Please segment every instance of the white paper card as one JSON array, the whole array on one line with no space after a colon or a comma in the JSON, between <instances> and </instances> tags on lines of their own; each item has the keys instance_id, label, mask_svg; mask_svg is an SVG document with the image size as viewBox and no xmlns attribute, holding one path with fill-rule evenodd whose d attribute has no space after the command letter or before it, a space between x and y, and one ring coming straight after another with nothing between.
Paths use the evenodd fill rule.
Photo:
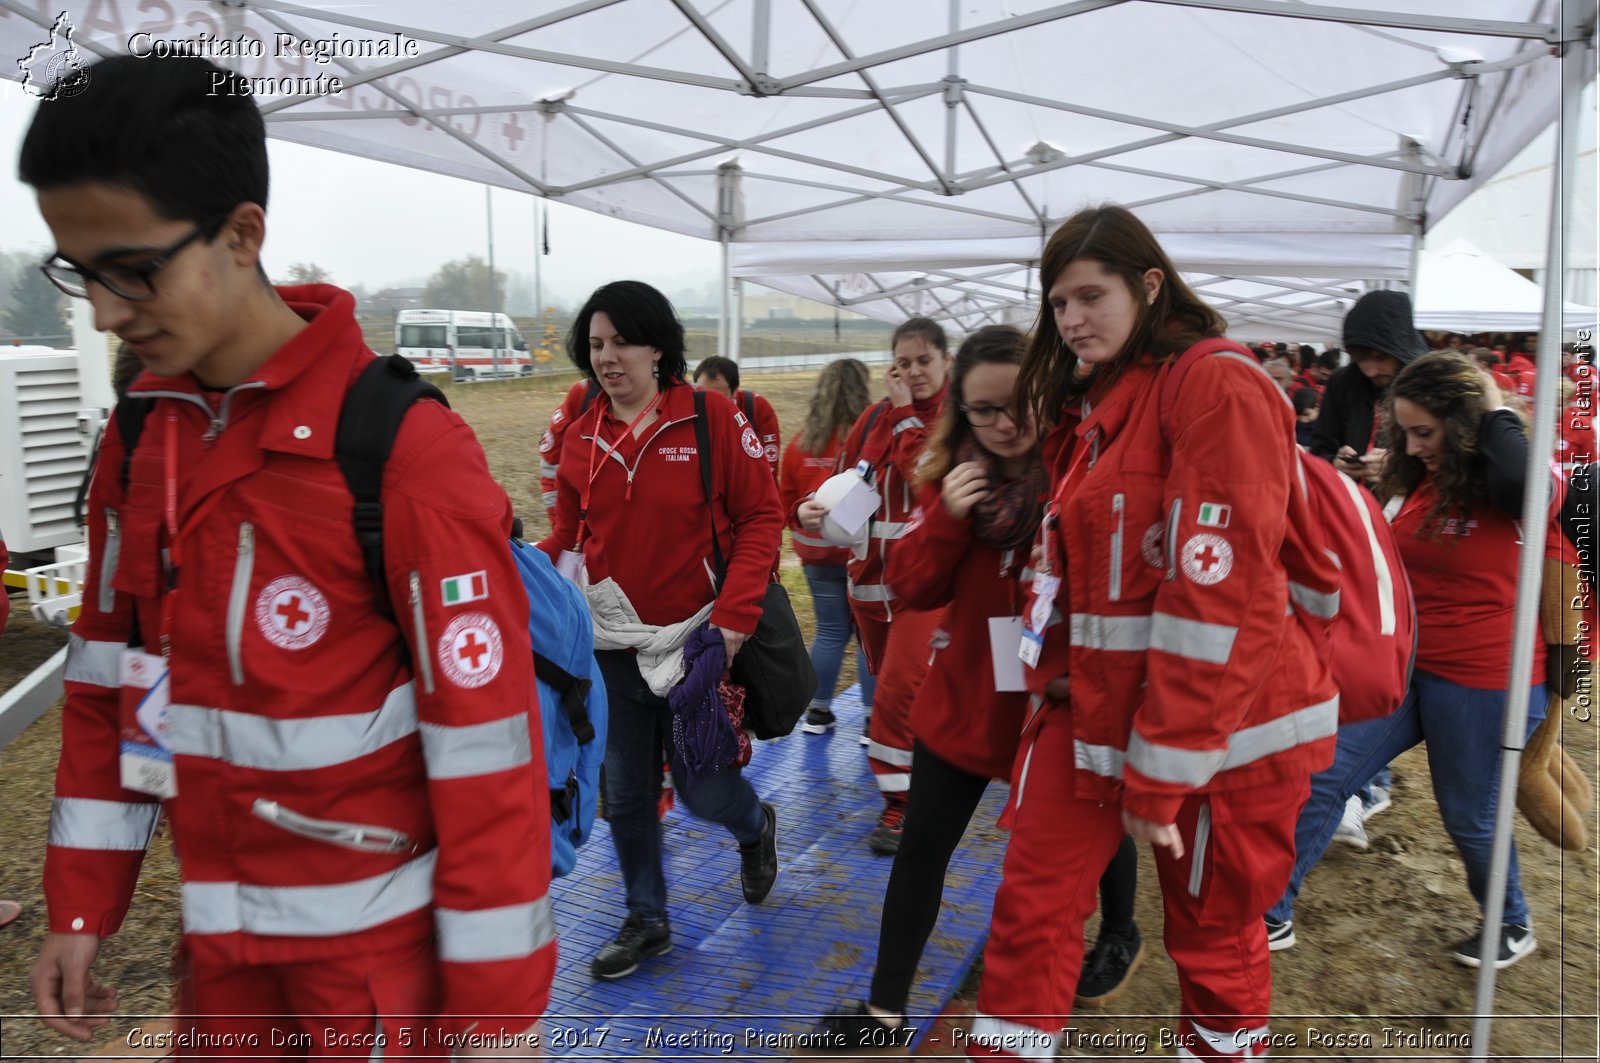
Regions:
<instances>
[{"instance_id":1,"label":"white paper card","mask_svg":"<svg viewBox=\"0 0 1600 1063\"><path fill-rule=\"evenodd\" d=\"M585 559L582 551L574 551L564 550L559 553L555 566L559 574L563 576L580 587L586 586L586 580L584 572Z\"/></svg>"},{"instance_id":2,"label":"white paper card","mask_svg":"<svg viewBox=\"0 0 1600 1063\"><path fill-rule=\"evenodd\" d=\"M859 481L828 511L834 522L852 538L858 535L881 506L881 499L877 492L864 481Z\"/></svg>"},{"instance_id":3,"label":"white paper card","mask_svg":"<svg viewBox=\"0 0 1600 1063\"><path fill-rule=\"evenodd\" d=\"M1024 632L1021 617L993 617L988 619L991 655L994 673L995 691L1000 692L1021 692L1026 690L1022 661L1013 648L1018 646Z\"/></svg>"}]
</instances>

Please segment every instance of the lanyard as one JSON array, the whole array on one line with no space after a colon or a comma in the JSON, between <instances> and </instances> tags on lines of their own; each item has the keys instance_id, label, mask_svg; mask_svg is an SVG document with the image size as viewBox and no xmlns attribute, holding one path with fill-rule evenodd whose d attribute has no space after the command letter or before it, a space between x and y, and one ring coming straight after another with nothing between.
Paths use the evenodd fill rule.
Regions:
<instances>
[{"instance_id":1,"label":"lanyard","mask_svg":"<svg viewBox=\"0 0 1600 1063\"><path fill-rule=\"evenodd\" d=\"M169 409L165 415L164 480L164 519L168 540L168 560L166 585L162 594L159 642L162 656L170 661L170 644L178 581L182 563L182 544L214 509L221 499L221 492L214 492L194 511L180 529L177 517L177 501L178 491L177 472L178 428L176 411Z\"/></svg>"},{"instance_id":2,"label":"lanyard","mask_svg":"<svg viewBox=\"0 0 1600 1063\"><path fill-rule=\"evenodd\" d=\"M600 445L600 429L606 410L610 408L609 398L606 403L596 403L594 423L591 438L591 450L588 475L582 493L580 505L578 537L575 552L581 552L589 535L588 513L593 484L603 466L598 463L597 456ZM627 426L623 435L618 437L618 443L631 436L640 423L653 411L664 407L666 395L663 391L658 397L646 405ZM631 500L632 478L629 474L624 501ZM615 450L615 444L607 447L608 453Z\"/></svg>"}]
</instances>

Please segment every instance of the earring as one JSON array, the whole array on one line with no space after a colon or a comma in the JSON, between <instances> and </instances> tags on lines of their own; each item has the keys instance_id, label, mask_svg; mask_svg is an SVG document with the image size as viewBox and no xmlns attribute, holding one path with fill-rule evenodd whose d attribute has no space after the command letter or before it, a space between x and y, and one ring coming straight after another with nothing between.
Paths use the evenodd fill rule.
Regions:
<instances>
[{"instance_id":1,"label":"earring","mask_svg":"<svg viewBox=\"0 0 1600 1063\"><path fill-rule=\"evenodd\" d=\"M660 369L659 362L652 362L652 376L655 378L659 378L660 374Z\"/></svg>"}]
</instances>

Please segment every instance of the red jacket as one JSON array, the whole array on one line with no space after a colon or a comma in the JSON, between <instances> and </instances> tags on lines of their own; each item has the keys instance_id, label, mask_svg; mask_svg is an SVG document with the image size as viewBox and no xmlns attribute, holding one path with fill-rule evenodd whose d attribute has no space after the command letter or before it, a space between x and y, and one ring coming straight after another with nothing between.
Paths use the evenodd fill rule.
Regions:
<instances>
[{"instance_id":1,"label":"red jacket","mask_svg":"<svg viewBox=\"0 0 1600 1063\"><path fill-rule=\"evenodd\" d=\"M906 534L915 503L914 474L927 438L941 413L948 390L948 384L933 397L905 406L891 407L887 398L868 407L850 430L840 460L845 468L865 459L873 468L873 482L883 501L871 525L864 558L851 558L848 567L851 610L886 621L892 616L895 593L884 578L884 566L894 543Z\"/></svg>"},{"instance_id":2,"label":"red jacket","mask_svg":"<svg viewBox=\"0 0 1600 1063\"><path fill-rule=\"evenodd\" d=\"M890 556L887 573L902 604L916 610L946 609L940 623L945 637L935 637L935 657L912 705L911 718L914 735L938 757L969 774L1009 780L1028 698L1025 692L996 692L990 645L989 618L1020 616L1026 592L1021 587L1028 550L1001 552L973 536L971 521L952 518L942 503L939 483L921 487L914 526Z\"/></svg>"},{"instance_id":3,"label":"red jacket","mask_svg":"<svg viewBox=\"0 0 1600 1063\"><path fill-rule=\"evenodd\" d=\"M1067 673L1081 797L1121 801L1133 815L1168 823L1187 794L1245 788L1269 780L1304 777L1330 763L1339 701L1328 669L1290 609L1288 581L1281 559L1294 525L1305 526L1305 499L1296 485L1291 409L1260 366L1230 355L1213 355L1196 364L1185 380L1171 415L1177 432L1170 449L1162 437L1157 398L1167 369L1137 363L1081 417L1062 426L1074 442L1050 447L1067 471L1056 483L1057 518L1045 542L1050 570L1065 579L1032 686L1041 694L1046 680ZM1325 561L1324 586L1338 586L1332 563Z\"/></svg>"},{"instance_id":4,"label":"red jacket","mask_svg":"<svg viewBox=\"0 0 1600 1063\"><path fill-rule=\"evenodd\" d=\"M769 401L762 396L746 389L740 389L734 396L733 400L736 406L753 423L775 482L780 479L780 462L781 442L778 418Z\"/></svg>"},{"instance_id":5,"label":"red jacket","mask_svg":"<svg viewBox=\"0 0 1600 1063\"><path fill-rule=\"evenodd\" d=\"M636 439L626 434L627 424L612 417L610 400L602 392L566 438L558 473L559 494L551 536L537 545L553 557L579 546L580 514L587 489L587 534L582 543L590 581L614 578L646 624L665 625L684 621L716 596L711 623L737 632L754 633L781 542L783 518L756 429L725 399L711 392L705 396L717 503L708 514L694 429L694 388L679 384L665 389L663 414ZM714 595L710 574L713 522L729 572L721 595Z\"/></svg>"},{"instance_id":6,"label":"red jacket","mask_svg":"<svg viewBox=\"0 0 1600 1063\"><path fill-rule=\"evenodd\" d=\"M801 450L797 435L784 450L779 484L781 508L787 516L790 538L795 554L803 564L831 567L843 567L851 555L848 547L835 547L820 537L807 532L799 523L797 512L799 503L812 495L822 483L836 473L842 440L836 435L822 454L811 454Z\"/></svg>"},{"instance_id":7,"label":"red jacket","mask_svg":"<svg viewBox=\"0 0 1600 1063\"><path fill-rule=\"evenodd\" d=\"M186 947L216 964L306 961L437 940L445 1011L459 1016L542 1013L556 962L549 899L549 808L529 644L528 605L505 543L512 513L469 426L444 406L422 402L408 413L387 464L383 490L387 592L396 616L382 615L351 524L351 497L332 453L344 392L370 361L348 293L325 285L279 289L308 324L246 381L222 394L207 392L191 377L140 376L132 390L154 401L123 489L117 474L124 452L115 421L108 425L89 499L89 563L81 612L70 639L62 745L44 876L51 931L112 935L123 920L158 809L153 799L119 782L119 663L136 619L144 647L160 648L164 589L169 583L171 724L178 795L164 804L181 864ZM441 581L485 575L486 597L446 606ZM179 570L164 570L172 548L163 507L174 466Z\"/></svg>"},{"instance_id":8,"label":"red jacket","mask_svg":"<svg viewBox=\"0 0 1600 1063\"><path fill-rule=\"evenodd\" d=\"M539 442L540 468L539 480L542 500L553 525L557 494L556 478L564 440L567 430L587 404L592 402L600 387L592 378L583 377L573 384L559 406L552 412L549 424Z\"/></svg>"},{"instance_id":9,"label":"red jacket","mask_svg":"<svg viewBox=\"0 0 1600 1063\"><path fill-rule=\"evenodd\" d=\"M0 584L0 631L3 631L10 609L8 589ZM3 537L3 529L0 529L0 574L6 569L9 563L9 556Z\"/></svg>"}]
</instances>

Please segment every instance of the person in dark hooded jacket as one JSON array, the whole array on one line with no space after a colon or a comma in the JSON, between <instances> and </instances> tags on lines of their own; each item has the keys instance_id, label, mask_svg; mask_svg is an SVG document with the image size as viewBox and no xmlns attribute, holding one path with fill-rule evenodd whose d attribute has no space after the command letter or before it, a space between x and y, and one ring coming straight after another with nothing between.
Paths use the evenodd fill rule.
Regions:
<instances>
[{"instance_id":1,"label":"person in dark hooded jacket","mask_svg":"<svg viewBox=\"0 0 1600 1063\"><path fill-rule=\"evenodd\" d=\"M1375 290L1361 297L1348 313L1343 324L1343 340L1352 362L1336 371L1328 381L1310 448L1314 455L1332 461L1336 467L1363 482L1374 482L1385 452L1384 441L1378 437L1377 409L1390 383L1402 368L1429 351L1426 341L1414 328L1411 301L1404 292Z\"/></svg>"}]
</instances>

